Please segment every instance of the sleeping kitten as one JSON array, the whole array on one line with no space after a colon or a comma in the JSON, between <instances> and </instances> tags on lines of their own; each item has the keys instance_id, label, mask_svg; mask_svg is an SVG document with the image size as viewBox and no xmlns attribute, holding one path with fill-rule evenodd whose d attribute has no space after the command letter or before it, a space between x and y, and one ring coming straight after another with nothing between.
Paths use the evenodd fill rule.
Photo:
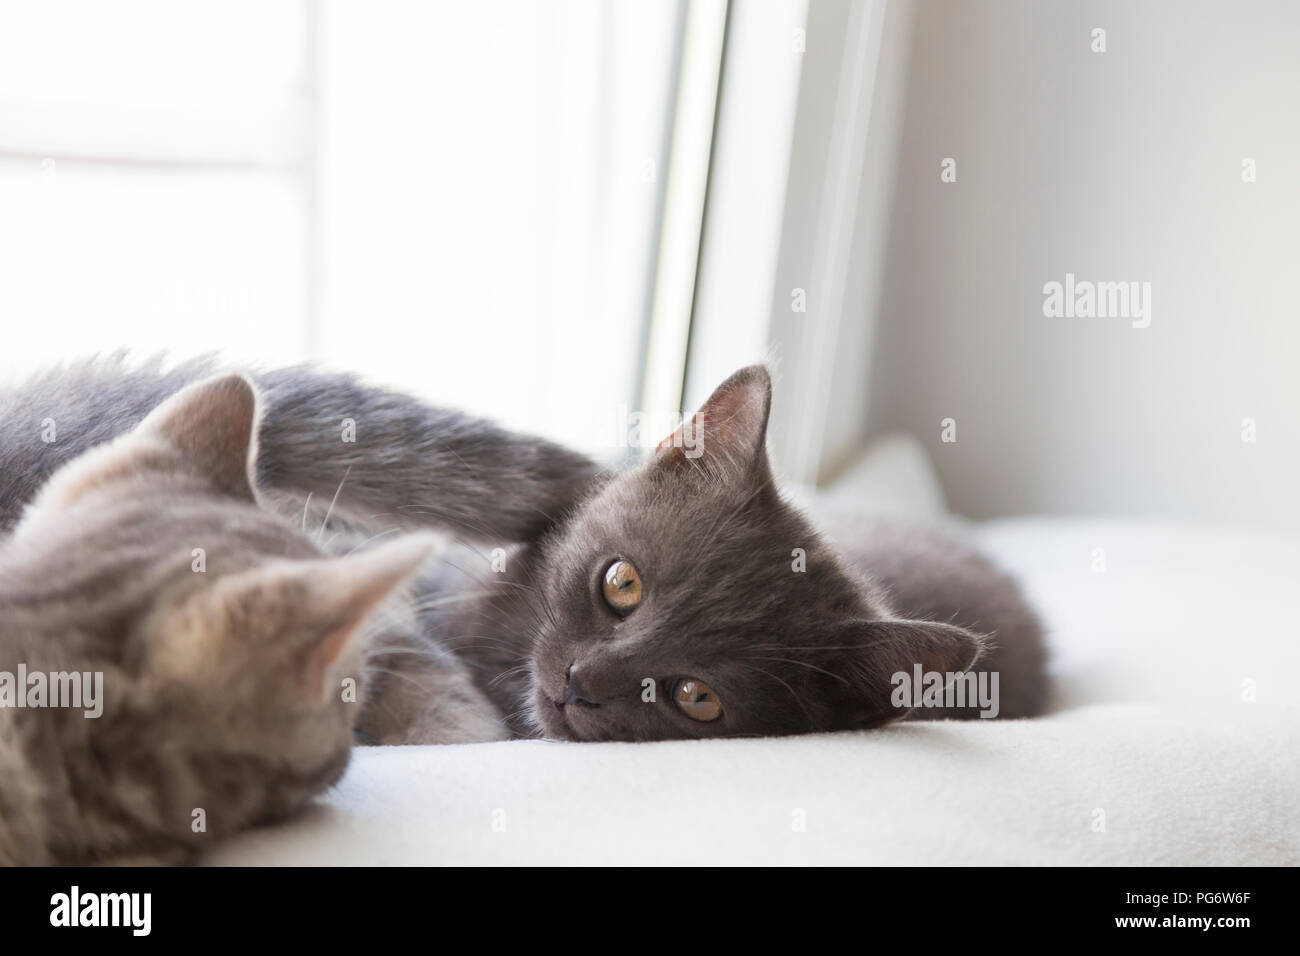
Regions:
<instances>
[{"instance_id":1,"label":"sleeping kitten","mask_svg":"<svg viewBox=\"0 0 1300 956\"><path fill-rule=\"evenodd\" d=\"M291 812L338 779L347 765L359 705L340 690L345 678L359 674L368 618L428 558L436 539L426 534L396 539L348 557L328 558L311 540L257 506L251 481L257 417L253 389L239 376L223 376L186 387L157 408L135 430L69 461L44 485L11 534L0 540L0 864L57 864L149 859L179 861L224 835Z\"/></svg>"},{"instance_id":2,"label":"sleeping kitten","mask_svg":"<svg viewBox=\"0 0 1300 956\"><path fill-rule=\"evenodd\" d=\"M500 718L514 734L589 740L780 734L867 727L911 714L918 699L899 695L898 675L938 674L946 685L970 667L998 680L997 714L1020 717L1040 711L1046 694L1041 628L1013 582L952 533L854 519L835 525L840 548L832 548L776 489L765 450L771 380L757 365L732 375L690 421L691 434L669 436L647 463L620 474L605 474L582 455L343 377L294 368L253 376L268 400L260 432L259 489L287 520L318 523L326 546L352 548L397 528L426 524L451 529L470 543L424 573L393 648L370 674L372 692L360 728L364 739L394 743L501 737ZM58 455L116 433L207 366L193 363L169 374L108 363L53 374L0 398L5 420L66 422ZM7 474L38 474L50 464L31 427L28 433L0 438ZM0 477L0 518L25 496L24 478ZM934 706L928 699L916 716L976 716L982 708ZM504 559L478 550L476 544L517 542Z\"/></svg>"}]
</instances>

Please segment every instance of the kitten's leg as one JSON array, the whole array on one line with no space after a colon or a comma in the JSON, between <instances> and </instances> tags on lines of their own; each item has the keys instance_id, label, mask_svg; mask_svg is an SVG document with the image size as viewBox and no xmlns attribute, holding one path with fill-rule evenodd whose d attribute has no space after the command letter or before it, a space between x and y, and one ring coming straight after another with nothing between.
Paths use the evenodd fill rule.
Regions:
<instances>
[{"instance_id":1,"label":"kitten's leg","mask_svg":"<svg viewBox=\"0 0 1300 956\"><path fill-rule=\"evenodd\" d=\"M262 394L258 463L259 489L268 491L284 511L293 501L300 512L308 495L323 508L333 502L332 515L362 527L443 527L471 540L524 542L534 540L584 494L600 470L589 458L550 441L509 432L489 422L363 382L352 376L299 367L250 374ZM91 447L130 430L152 409L177 390L218 370L214 361L196 359L164 373L157 362L129 369L120 358L70 364L44 372L19 385L0 390L0 532L13 526L40 486L61 465Z\"/></svg>"},{"instance_id":2,"label":"kitten's leg","mask_svg":"<svg viewBox=\"0 0 1300 956\"><path fill-rule=\"evenodd\" d=\"M383 745L471 743L507 739L511 736L497 708L475 685L465 663L450 652L437 646L417 629L404 607L395 607L383 615L374 649L366 662L363 683L362 711L357 727L358 742Z\"/></svg>"},{"instance_id":3,"label":"kitten's leg","mask_svg":"<svg viewBox=\"0 0 1300 956\"><path fill-rule=\"evenodd\" d=\"M404 394L366 385L353 377L294 367L254 376L266 402L259 437L259 486L292 492L300 503L308 492L316 502L333 502L333 514L357 526L443 526L466 540L526 542L536 539L587 492L600 470L590 458L547 440L511 432L490 422L450 409L436 407Z\"/></svg>"}]
</instances>

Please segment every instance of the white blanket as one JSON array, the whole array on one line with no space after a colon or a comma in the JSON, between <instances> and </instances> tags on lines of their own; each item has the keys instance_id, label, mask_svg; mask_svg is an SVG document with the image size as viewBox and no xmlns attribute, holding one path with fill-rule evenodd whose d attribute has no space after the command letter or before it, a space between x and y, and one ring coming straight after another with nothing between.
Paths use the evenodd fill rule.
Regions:
<instances>
[{"instance_id":1,"label":"white blanket","mask_svg":"<svg viewBox=\"0 0 1300 956\"><path fill-rule=\"evenodd\" d=\"M1300 672L1300 542L1298 538L1144 523L1034 519L994 523L979 529L987 548L1020 577L1050 626L1058 700L1053 714L1035 720L910 723L869 732L776 739L598 745L530 741L452 747L360 749L346 777L315 811L286 826L245 835L210 855L214 864L786 863L891 864L1300 864L1300 712L1295 681Z\"/></svg>"}]
</instances>

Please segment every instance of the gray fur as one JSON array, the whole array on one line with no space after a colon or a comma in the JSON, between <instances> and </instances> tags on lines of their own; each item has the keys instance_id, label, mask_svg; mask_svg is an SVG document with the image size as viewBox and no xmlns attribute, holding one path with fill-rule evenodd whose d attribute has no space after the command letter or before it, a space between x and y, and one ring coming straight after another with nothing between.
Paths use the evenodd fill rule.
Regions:
<instances>
[{"instance_id":1,"label":"gray fur","mask_svg":"<svg viewBox=\"0 0 1300 956\"><path fill-rule=\"evenodd\" d=\"M954 623L974 633L987 636L987 649L978 664L978 670L997 671L1000 676L1000 717L1023 717L1041 713L1047 705L1046 655L1042 624L1013 579L982 554L960 528L919 525L894 519L839 513L827 514L824 527L855 570L882 588L894 613L906 618ZM914 716L934 718L972 716L943 710L918 713Z\"/></svg>"},{"instance_id":2,"label":"gray fur","mask_svg":"<svg viewBox=\"0 0 1300 956\"><path fill-rule=\"evenodd\" d=\"M606 475L582 455L343 377L302 368L254 374L266 397L257 474L260 496L286 520L338 553L422 523L451 530L465 542L420 577L414 605L390 605L378 622L361 738L389 743L498 739L505 732L592 740L793 733L867 727L908 715L889 701L890 676L917 663L945 673L977 665L1001 673L1001 716L1036 714L1046 697L1041 629L1014 582L963 541L947 532L852 519L829 523L839 546L832 546L776 489L764 450L771 381L755 366L728 379L695 417L703 426L703 457L692 458L670 443L642 466ZM52 467L38 437L42 419L62 421L57 455L68 456L129 426L164 396L211 367L199 362L167 374L155 366L133 371L108 361L52 373L0 399L6 423L0 454L0 528L20 510ZM643 606L623 619L611 614L598 595L598 574L619 555L633 559L646 580ZM722 694L724 716L712 724L690 721L665 699L674 679L703 679ZM599 707L559 707L570 665L577 665ZM516 542L499 574L480 544ZM342 419L356 421L356 445L341 442ZM806 572L791 569L794 548L806 553ZM647 679L658 692L653 703L642 699ZM924 710L914 716L974 716Z\"/></svg>"},{"instance_id":3,"label":"gray fur","mask_svg":"<svg viewBox=\"0 0 1300 956\"><path fill-rule=\"evenodd\" d=\"M347 476L332 516L371 527L412 527L433 525L453 529L460 537L485 541L526 542L537 538L585 489L599 469L590 459L551 442L516 434L458 411L430 406L402 394L366 385L351 375L294 367L267 371L239 370L256 384L264 403L257 468L259 487L272 494L289 493L300 510L308 494L322 514ZM155 406L185 385L222 370L214 358L195 359L166 370L159 359L135 367L121 356L74 363L47 371L18 386L0 390L0 533L15 525L23 507L56 469L87 449L132 429ZM344 420L355 422L355 442L344 442ZM56 441L45 442L46 421L54 425Z\"/></svg>"},{"instance_id":4,"label":"gray fur","mask_svg":"<svg viewBox=\"0 0 1300 956\"><path fill-rule=\"evenodd\" d=\"M777 491L764 449L771 385L765 369L752 366L723 383L698 414L705 454L695 460L668 443L645 464L602 485L521 562L521 596L502 596L491 617L477 608L464 633L528 634L528 669L494 689L500 706L526 709L514 721L517 730L539 729L548 736L587 740L766 735L869 727L909 714L890 703L891 675L921 668L945 674L971 669L1000 672L1001 717L1039 713L1045 696L1041 629L1014 582L960 539L944 532L856 519L837 526L845 549L836 549ZM605 607L595 587L602 569L621 556L640 568L646 597L636 610L622 618ZM722 718L703 724L684 716L666 699L675 679L700 678L721 695ZM570 666L598 706L561 705ZM916 717L975 717L977 708L917 710ZM794 571L794 549L804 552L807 570ZM494 651L489 673L508 662ZM654 703L644 699L647 686L658 689Z\"/></svg>"},{"instance_id":5,"label":"gray fur","mask_svg":"<svg viewBox=\"0 0 1300 956\"><path fill-rule=\"evenodd\" d=\"M238 376L225 376L189 387L162 405L132 432L73 459L55 473L13 531L0 541L0 671L102 673L102 714L89 718L83 708L0 708L0 864L98 863L124 859L183 860L226 834L291 813L339 778L348 762L353 729L364 701L349 702L339 690L348 675L362 676L366 618L427 558L435 541L429 535L409 536L351 557L335 558L257 504L250 480L256 423L254 392Z\"/></svg>"},{"instance_id":6,"label":"gray fur","mask_svg":"<svg viewBox=\"0 0 1300 956\"><path fill-rule=\"evenodd\" d=\"M584 494L600 470L589 458L549 441L520 435L457 411L432 406L396 392L364 384L353 376L301 366L243 373L257 385L262 402L255 475L262 502L332 553L343 554L399 531L431 526L452 532L460 541L508 543L534 541ZM135 365L120 356L67 363L0 392L0 533L14 526L45 480L78 455L131 429L170 394L220 368L215 359L200 357L167 369L159 358ZM418 608L404 615L388 611L388 626L376 629L371 677L376 692L369 694L359 736L369 743L454 743L503 737L501 718L468 677L467 663L428 638L429 615L413 618ZM52 425L55 441L45 441Z\"/></svg>"}]
</instances>

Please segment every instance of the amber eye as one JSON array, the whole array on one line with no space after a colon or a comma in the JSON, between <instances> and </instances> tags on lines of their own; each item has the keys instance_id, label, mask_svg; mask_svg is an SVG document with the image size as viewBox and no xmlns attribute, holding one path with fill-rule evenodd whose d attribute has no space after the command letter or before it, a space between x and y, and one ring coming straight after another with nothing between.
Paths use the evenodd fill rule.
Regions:
<instances>
[{"instance_id":1,"label":"amber eye","mask_svg":"<svg viewBox=\"0 0 1300 956\"><path fill-rule=\"evenodd\" d=\"M709 722L718 719L722 713L722 707L719 697L708 685L696 679L686 678L675 682L672 693L674 704L685 714L696 721Z\"/></svg>"},{"instance_id":2,"label":"amber eye","mask_svg":"<svg viewBox=\"0 0 1300 956\"><path fill-rule=\"evenodd\" d=\"M606 603L617 613L627 615L641 603L643 590L641 579L634 565L626 560L620 559L613 562L605 571L603 582L603 593Z\"/></svg>"}]
</instances>

